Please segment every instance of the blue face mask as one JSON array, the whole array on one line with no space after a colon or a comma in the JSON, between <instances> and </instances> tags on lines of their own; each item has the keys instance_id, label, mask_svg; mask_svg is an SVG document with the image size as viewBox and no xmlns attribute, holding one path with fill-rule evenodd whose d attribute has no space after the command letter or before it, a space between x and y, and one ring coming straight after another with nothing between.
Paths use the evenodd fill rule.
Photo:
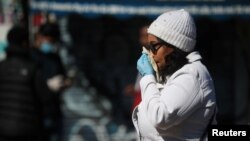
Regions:
<instances>
[{"instance_id":1,"label":"blue face mask","mask_svg":"<svg viewBox=\"0 0 250 141\"><path fill-rule=\"evenodd\" d=\"M39 49L41 49L39 50L46 54L51 53L54 51L54 47L51 43L45 42L43 42L40 47Z\"/></svg>"}]
</instances>

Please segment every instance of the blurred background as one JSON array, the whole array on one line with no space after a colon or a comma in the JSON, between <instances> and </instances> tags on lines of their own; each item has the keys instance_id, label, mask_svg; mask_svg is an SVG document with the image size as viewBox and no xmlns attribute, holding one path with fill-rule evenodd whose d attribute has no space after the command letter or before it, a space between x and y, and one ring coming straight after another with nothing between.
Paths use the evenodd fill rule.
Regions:
<instances>
[{"instance_id":1,"label":"blurred background","mask_svg":"<svg viewBox=\"0 0 250 141\"><path fill-rule=\"evenodd\" d=\"M203 57L203 62L207 67L211 74L214 80L217 98L219 112L217 117L219 124L250 124L250 105L249 101L250 85L250 1L244 0L104 0L4 0L0 0L0 60L4 60L6 56L5 50L7 47L6 34L11 27L17 23L23 23L29 30L29 37L31 45L36 38L36 34L40 26L47 22L54 23L58 23L60 32L61 33L59 47L57 52L61 60L66 73L65 76L70 81L68 86L60 92L60 107L62 111L62 131L61 136L63 141L100 140L118 140L131 141L136 139L135 132L131 120L131 115L134 101L133 90L137 75L136 62L142 52L140 40L141 36L140 30L143 26L148 25L159 15L167 10L184 8L194 16L197 28L197 49ZM50 140L57 140L53 138Z\"/></svg>"}]
</instances>

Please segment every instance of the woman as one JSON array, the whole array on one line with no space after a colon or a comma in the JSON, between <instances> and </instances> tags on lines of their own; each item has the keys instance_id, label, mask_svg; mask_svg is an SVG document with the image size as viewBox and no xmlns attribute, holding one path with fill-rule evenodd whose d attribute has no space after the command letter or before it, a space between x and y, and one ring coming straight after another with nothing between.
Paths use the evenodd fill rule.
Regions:
<instances>
[{"instance_id":1,"label":"woman","mask_svg":"<svg viewBox=\"0 0 250 141\"><path fill-rule=\"evenodd\" d=\"M162 14L152 23L148 29L148 42L149 54L143 53L137 63L137 68L142 76L140 83L142 100L140 104L135 109L132 116L134 125L141 141L162 141L169 140L173 141L186 140L206 140L206 129L209 124L215 123L215 111L216 103L215 92L212 79L207 69L201 62L201 57L199 53L194 50L196 42L196 29L195 24L190 14L186 10L180 10L170 11ZM160 79L156 78L156 72L160 77ZM151 66L155 63L157 68Z\"/></svg>"}]
</instances>

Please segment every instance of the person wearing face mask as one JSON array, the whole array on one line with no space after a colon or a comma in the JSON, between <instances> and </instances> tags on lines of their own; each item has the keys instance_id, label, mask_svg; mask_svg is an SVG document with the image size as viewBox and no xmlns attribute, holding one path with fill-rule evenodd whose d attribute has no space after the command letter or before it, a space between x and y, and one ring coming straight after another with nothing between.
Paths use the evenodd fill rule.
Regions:
<instances>
[{"instance_id":1,"label":"person wearing face mask","mask_svg":"<svg viewBox=\"0 0 250 141\"><path fill-rule=\"evenodd\" d=\"M55 48L53 44L47 41L43 41L41 44L41 47L40 45L39 49L42 53L47 54L54 53L55 52Z\"/></svg>"},{"instance_id":2,"label":"person wearing face mask","mask_svg":"<svg viewBox=\"0 0 250 141\"><path fill-rule=\"evenodd\" d=\"M37 60L41 61L39 62L47 61L50 66L48 69L50 68L51 69L47 75L45 76L48 78L50 78L55 75L59 74L63 74L64 72L62 65L61 60L58 54L60 39L60 32L58 24L54 23L45 23L39 27L38 31L35 36L34 49L35 47L36 51L35 55L37 55L36 61Z\"/></svg>"},{"instance_id":3,"label":"person wearing face mask","mask_svg":"<svg viewBox=\"0 0 250 141\"><path fill-rule=\"evenodd\" d=\"M45 126L47 126L49 136L56 136L56 138L60 138L60 133L61 119L62 117L60 107L60 94L64 87L65 73L65 71L60 57L58 53L59 46L58 45L60 41L60 32L58 24L54 23L45 23L39 27L39 29L35 37L33 56L34 60L36 60L41 67L42 69L42 76L43 80L47 82L47 88L49 92L46 99L44 100L47 104L47 106L43 108L45 109L45 113L44 113L47 117L47 118L44 122Z\"/></svg>"},{"instance_id":4,"label":"person wearing face mask","mask_svg":"<svg viewBox=\"0 0 250 141\"><path fill-rule=\"evenodd\" d=\"M215 114L216 112L216 102L215 91L213 81L206 67L201 62L202 58L198 51L195 51L196 37L196 27L193 18L188 12L183 9L166 12L160 15L157 19L152 22L147 31L148 33L148 44L137 63L137 68L142 76L140 83L142 101L140 103L134 110L132 116L133 122L138 134L138 138L142 141L182 141L187 140L198 141L207 139L206 132L207 126L210 124L216 124Z\"/></svg>"}]
</instances>

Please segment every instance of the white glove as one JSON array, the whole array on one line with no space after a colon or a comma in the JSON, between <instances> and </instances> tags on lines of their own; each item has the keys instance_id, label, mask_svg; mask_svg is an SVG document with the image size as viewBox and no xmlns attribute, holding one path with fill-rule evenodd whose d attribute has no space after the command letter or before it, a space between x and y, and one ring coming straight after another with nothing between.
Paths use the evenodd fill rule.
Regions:
<instances>
[{"instance_id":1,"label":"white glove","mask_svg":"<svg viewBox=\"0 0 250 141\"><path fill-rule=\"evenodd\" d=\"M50 90L54 92L58 92L63 85L63 76L61 75L57 75L47 80L47 84Z\"/></svg>"}]
</instances>

